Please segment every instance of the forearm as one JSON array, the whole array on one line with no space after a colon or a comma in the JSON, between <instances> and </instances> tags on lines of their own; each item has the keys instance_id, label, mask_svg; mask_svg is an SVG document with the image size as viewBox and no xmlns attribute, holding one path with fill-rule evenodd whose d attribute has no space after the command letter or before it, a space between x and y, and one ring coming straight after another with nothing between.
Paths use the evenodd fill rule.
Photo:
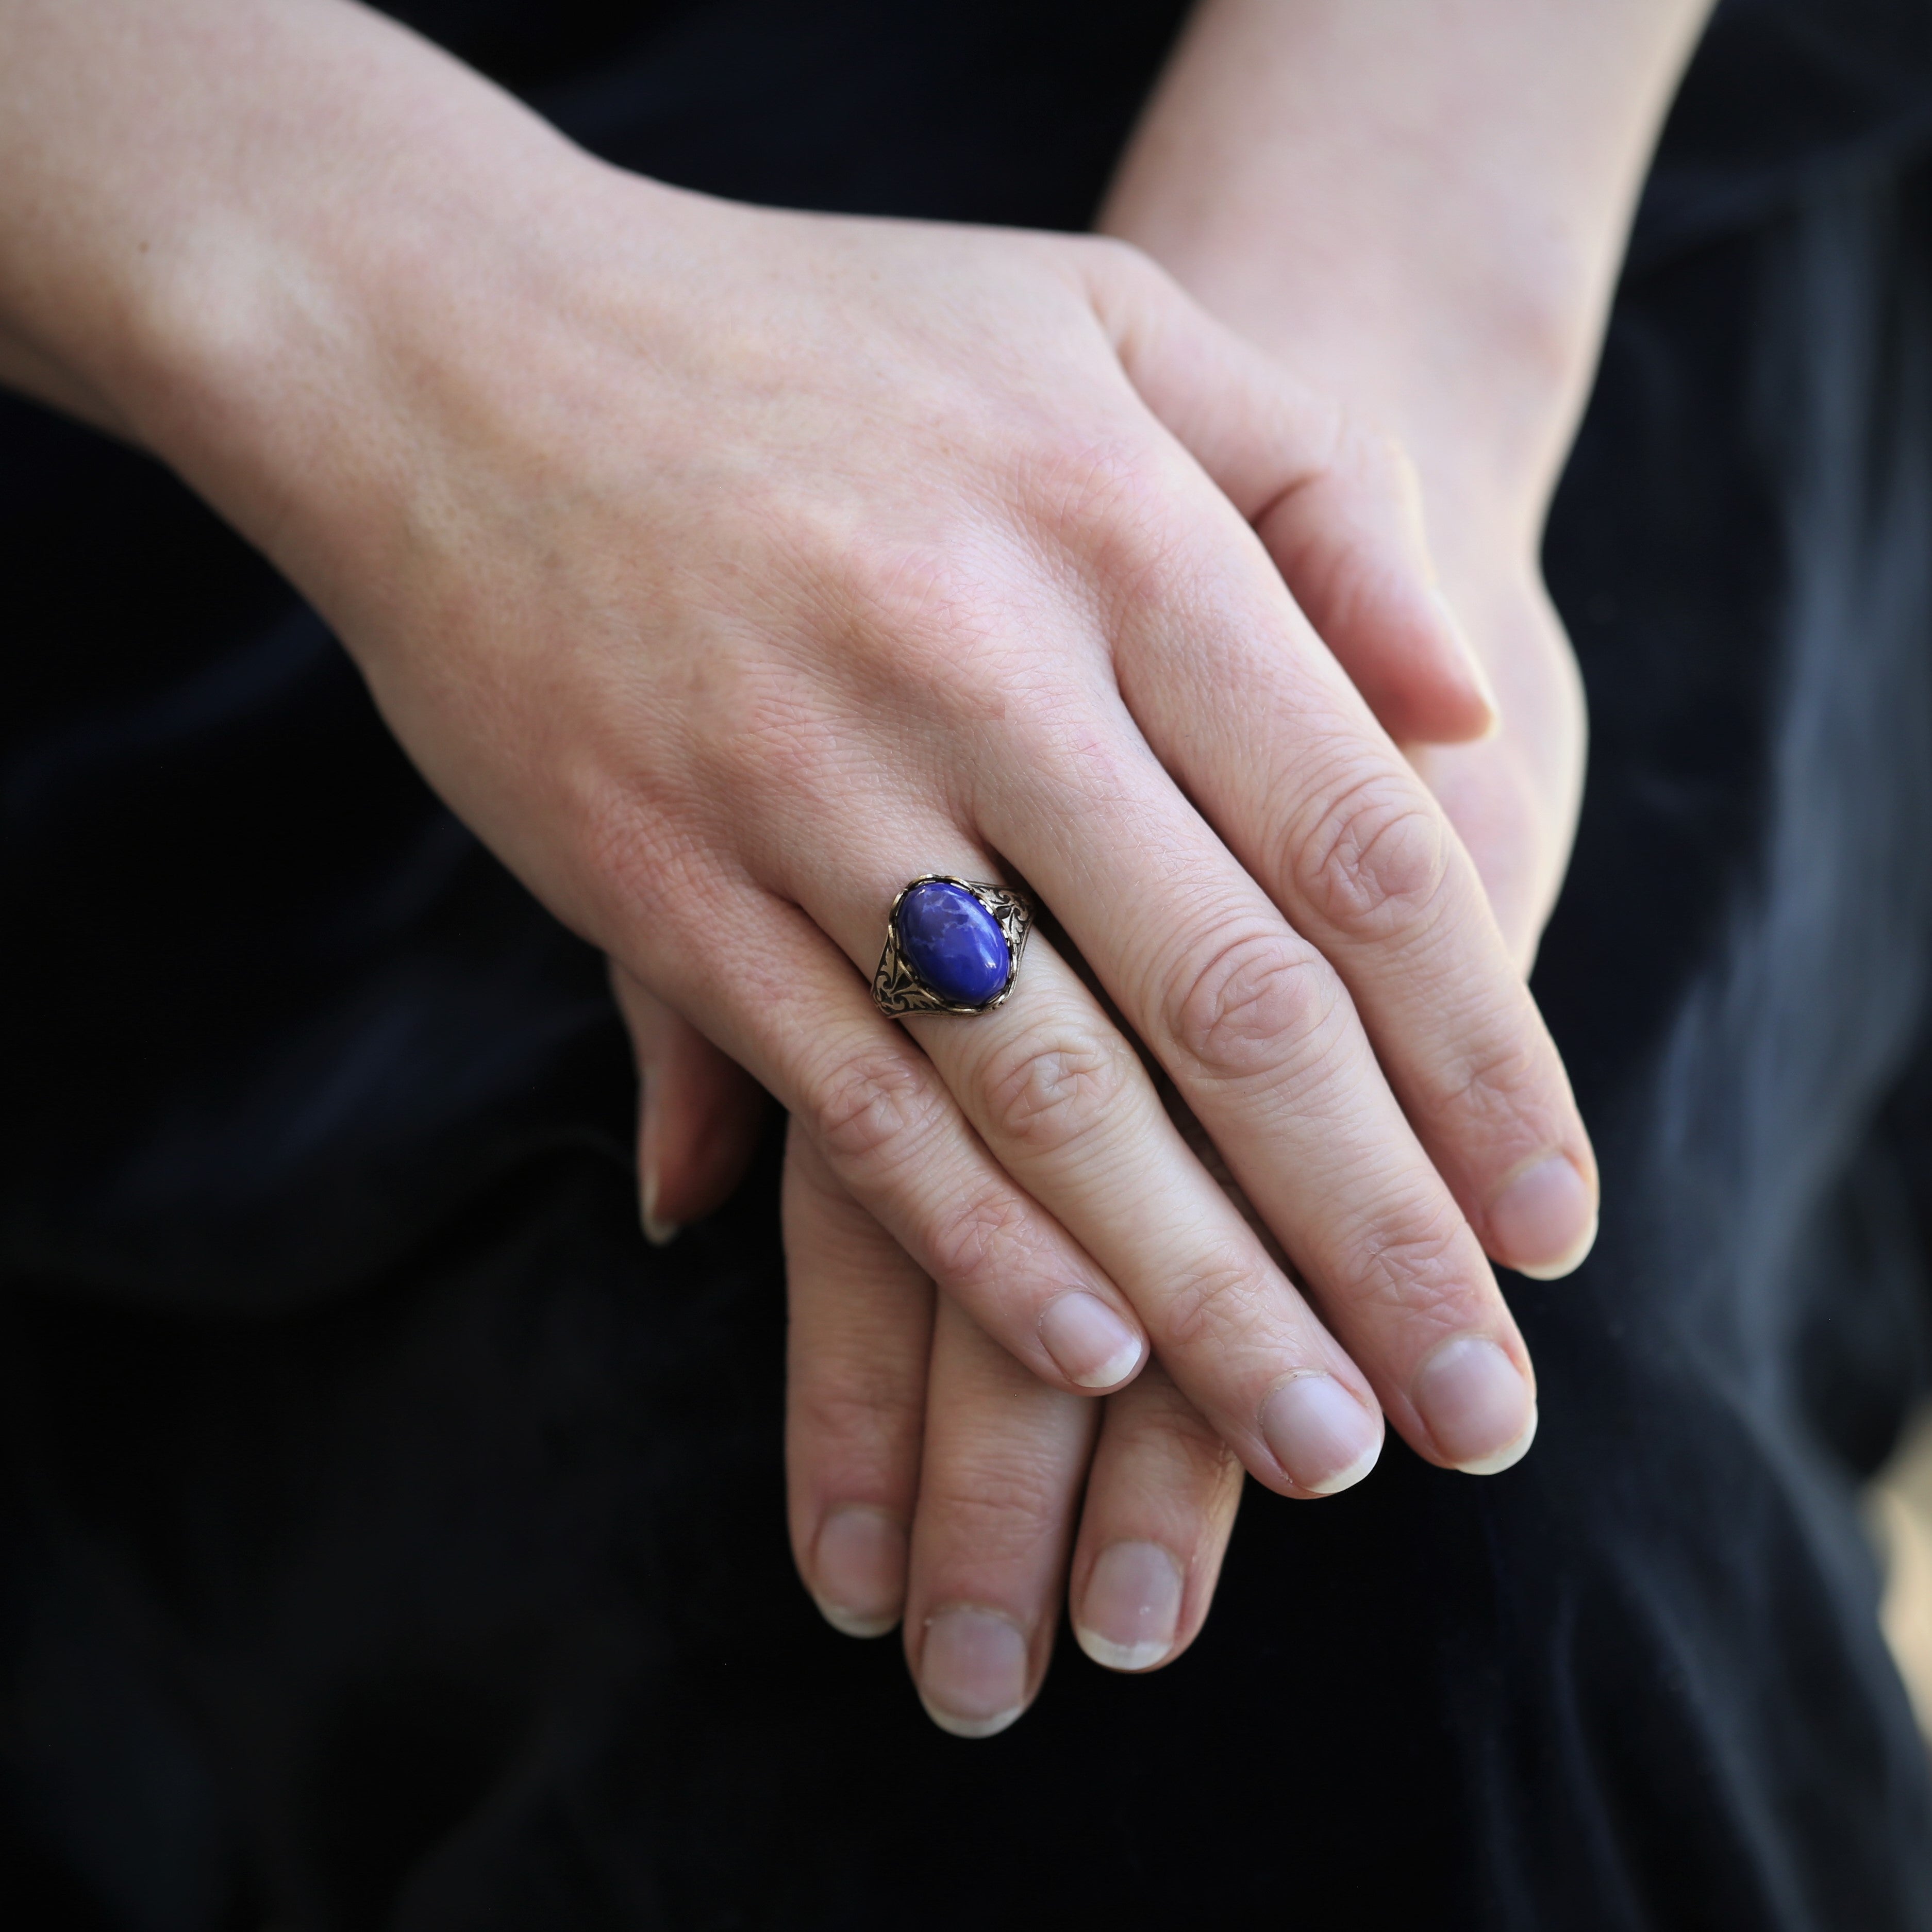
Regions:
<instances>
[{"instance_id":1,"label":"forearm","mask_svg":"<svg viewBox=\"0 0 1932 1932\"><path fill-rule=\"evenodd\" d=\"M560 171L594 165L509 98L412 34L342 0L5 0L0 5L0 380L144 445L174 464L260 542L275 524L274 479L295 468L381 460L362 436L350 456L344 390L366 398L407 380L393 352L434 336L434 320L400 312L408 303L447 302L462 266L521 230L533 252L548 230Z\"/></svg>"},{"instance_id":2,"label":"forearm","mask_svg":"<svg viewBox=\"0 0 1932 1932\"><path fill-rule=\"evenodd\" d=\"M1453 449L1458 464L1480 459L1506 472L1512 495L1540 498L1553 480L1586 392L1632 207L1662 117L1708 0L1207 0L1193 22L1125 158L1101 225L1146 248L1223 320L1373 407L1411 442L1426 471Z\"/></svg>"}]
</instances>

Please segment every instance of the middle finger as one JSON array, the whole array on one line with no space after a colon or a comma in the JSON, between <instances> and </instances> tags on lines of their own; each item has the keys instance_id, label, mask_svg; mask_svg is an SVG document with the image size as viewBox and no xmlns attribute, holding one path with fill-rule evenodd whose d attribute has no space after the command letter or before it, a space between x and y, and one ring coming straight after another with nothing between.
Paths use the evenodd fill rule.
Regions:
<instances>
[{"instance_id":1,"label":"middle finger","mask_svg":"<svg viewBox=\"0 0 1932 1932\"><path fill-rule=\"evenodd\" d=\"M1368 1376L1389 1418L1418 1450L1440 1464L1480 1472L1507 1466L1528 1446L1535 1402L1528 1354L1473 1232L1391 1090L1346 985L1328 959L1295 931L1162 768L1116 697L1114 728L1097 742L1090 731L1071 757L1048 722L980 801L985 833L1042 892L1134 1031L1157 1057L1310 1287L1328 1324ZM1200 1401L1184 1354L1189 1342L1238 1332L1248 1312L1227 1281L1208 1280L1168 1310L1154 1340L1184 1388Z\"/></svg>"},{"instance_id":2,"label":"middle finger","mask_svg":"<svg viewBox=\"0 0 1932 1932\"><path fill-rule=\"evenodd\" d=\"M908 1023L994 1158L1066 1231L1135 1306L1173 1374L1250 1468L1270 1487L1304 1496L1329 1494L1366 1474L1380 1448L1381 1420L1366 1382L1182 1138L1139 1059L1086 986L1042 938L1030 943L1014 994L1004 1006L973 1018L916 1015ZM857 958L883 934L870 908L891 904L893 859L855 818L827 831L822 819L792 860L807 876L806 908ZM989 865L940 823L905 818L897 842L956 876L986 878ZM823 862L826 852L841 855L836 876Z\"/></svg>"}]
</instances>

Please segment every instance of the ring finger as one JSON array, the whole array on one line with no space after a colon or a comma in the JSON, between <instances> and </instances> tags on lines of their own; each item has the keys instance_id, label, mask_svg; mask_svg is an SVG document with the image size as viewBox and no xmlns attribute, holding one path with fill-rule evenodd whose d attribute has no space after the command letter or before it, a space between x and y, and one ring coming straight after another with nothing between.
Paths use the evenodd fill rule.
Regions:
<instances>
[{"instance_id":1,"label":"ring finger","mask_svg":"<svg viewBox=\"0 0 1932 1932\"><path fill-rule=\"evenodd\" d=\"M1029 945L1021 980L1006 1005L972 1018L916 1015L908 1022L999 1164L1054 1216L1139 1311L1169 1372L1257 1478L1276 1490L1306 1496L1330 1493L1365 1474L1380 1448L1382 1419L1367 1379L1318 1318L1181 1136L1136 1052L1084 984L1043 940ZM791 862L822 867L827 848L848 861L838 880L825 870L811 880L808 907L854 956L878 930L864 908L891 903L886 865L854 825L842 836L801 841ZM949 853L958 876L985 878L988 861L959 847L957 833L911 823L902 831L913 850ZM1383 1089L1387 1118L1372 1123L1398 1147L1414 1145ZM1370 1062L1358 1112L1370 1108L1378 1082Z\"/></svg>"}]
</instances>

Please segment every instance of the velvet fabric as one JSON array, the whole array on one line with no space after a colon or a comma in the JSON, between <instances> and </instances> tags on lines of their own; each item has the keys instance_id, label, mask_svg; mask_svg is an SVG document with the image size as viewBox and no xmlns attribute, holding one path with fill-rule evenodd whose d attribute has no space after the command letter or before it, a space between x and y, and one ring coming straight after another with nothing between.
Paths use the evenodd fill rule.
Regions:
<instances>
[{"instance_id":1,"label":"velvet fabric","mask_svg":"<svg viewBox=\"0 0 1932 1932\"><path fill-rule=\"evenodd\" d=\"M38 1932L898 1927L1186 1923L1923 1932L1932 1925L1932 1798L1924 1752L1880 1639L1855 1494L1931 1380L1932 1060L1924 1039L1932 938L1932 316L1926 293L1932 16L1876 0L1723 8L1666 136L1546 556L1590 687L1593 759L1577 857L1536 977L1604 1159L1604 1236L1572 1282L1507 1284L1539 1364L1544 1426L1529 1460L1486 1481L1435 1472L1395 1444L1360 1490L1310 1507L1250 1491L1208 1632L1174 1669L1123 1681L1064 1644L1035 1711L989 1744L944 1737L920 1714L895 1643L854 1644L821 1624L789 1570L780 1468L783 1312L772 1149L731 1209L657 1253L641 1243L630 1180L631 1074L599 968L442 809L388 740L340 650L275 574L158 466L20 402L0 405L0 545L5 547L8 1158L0 1172L0 1911ZM716 192L792 205L1072 227L1085 221L1180 13L1168 5L564 4L424 0L406 14L619 162Z\"/></svg>"}]
</instances>

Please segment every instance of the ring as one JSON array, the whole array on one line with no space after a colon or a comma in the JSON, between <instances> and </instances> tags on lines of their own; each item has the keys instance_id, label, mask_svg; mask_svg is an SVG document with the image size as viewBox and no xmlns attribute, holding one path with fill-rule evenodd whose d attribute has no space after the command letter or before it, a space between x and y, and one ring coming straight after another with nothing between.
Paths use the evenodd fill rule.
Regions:
<instances>
[{"instance_id":1,"label":"ring","mask_svg":"<svg viewBox=\"0 0 1932 1932\"><path fill-rule=\"evenodd\" d=\"M889 916L886 943L872 987L875 1003L888 1018L922 1011L972 1016L998 1008L1009 998L1033 920L1033 908L1024 896L996 885L927 874L910 881L896 898Z\"/></svg>"}]
</instances>

